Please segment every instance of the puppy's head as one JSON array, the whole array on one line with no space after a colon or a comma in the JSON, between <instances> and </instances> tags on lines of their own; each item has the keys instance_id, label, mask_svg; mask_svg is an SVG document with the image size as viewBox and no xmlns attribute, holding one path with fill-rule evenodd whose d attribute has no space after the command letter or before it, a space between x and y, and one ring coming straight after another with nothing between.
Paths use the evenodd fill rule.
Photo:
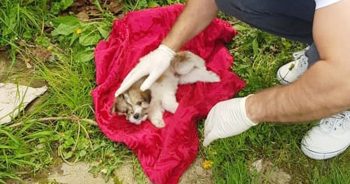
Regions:
<instances>
[{"instance_id":1,"label":"puppy's head","mask_svg":"<svg viewBox=\"0 0 350 184\"><path fill-rule=\"evenodd\" d=\"M125 115L127 120L130 122L138 125L139 124L143 121L147 119L148 113L148 108L150 103L151 97L150 91L148 90L144 91L144 92L140 90L140 82L134 84L131 88L122 94L117 97L115 97L115 101L113 107L112 112L117 113L120 115Z\"/></svg>"}]
</instances>

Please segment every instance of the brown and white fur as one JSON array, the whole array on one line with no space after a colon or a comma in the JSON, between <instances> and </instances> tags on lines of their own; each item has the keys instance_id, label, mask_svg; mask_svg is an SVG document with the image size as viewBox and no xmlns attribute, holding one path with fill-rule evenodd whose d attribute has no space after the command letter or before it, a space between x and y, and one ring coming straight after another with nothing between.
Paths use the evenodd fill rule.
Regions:
<instances>
[{"instance_id":1,"label":"brown and white fur","mask_svg":"<svg viewBox=\"0 0 350 184\"><path fill-rule=\"evenodd\" d=\"M138 81L125 92L117 97L115 97L115 102L112 111L116 112L120 115L125 115L130 122L135 124L139 124L148 118L154 126L161 128L165 126L163 115L164 110L174 113L178 107L178 103L175 95L179 84L191 84L199 81L204 82L219 82L220 80L219 76L212 72L206 69L204 60L200 57L188 51L178 52L172 61L170 66L155 83L153 83L149 90L143 91L139 90L141 85L145 79L145 77Z\"/></svg>"}]
</instances>

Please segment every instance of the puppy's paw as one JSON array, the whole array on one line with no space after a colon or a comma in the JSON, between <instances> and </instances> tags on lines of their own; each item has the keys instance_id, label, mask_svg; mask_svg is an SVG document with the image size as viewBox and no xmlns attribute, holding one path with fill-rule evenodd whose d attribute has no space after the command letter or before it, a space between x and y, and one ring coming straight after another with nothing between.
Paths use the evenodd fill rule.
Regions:
<instances>
[{"instance_id":1,"label":"puppy's paw","mask_svg":"<svg viewBox=\"0 0 350 184\"><path fill-rule=\"evenodd\" d=\"M176 111L179 105L178 103L174 103L174 105L173 103L171 107L170 105L170 109L169 107L168 111L174 114Z\"/></svg>"},{"instance_id":2,"label":"puppy's paw","mask_svg":"<svg viewBox=\"0 0 350 184\"><path fill-rule=\"evenodd\" d=\"M199 68L195 68L189 73L185 75L181 76L180 75L179 83L182 84L189 84L200 81L201 82L218 82L220 81L220 77L215 73L211 71L208 71L204 69Z\"/></svg>"},{"instance_id":3,"label":"puppy's paw","mask_svg":"<svg viewBox=\"0 0 350 184\"><path fill-rule=\"evenodd\" d=\"M151 119L152 124L156 127L158 128L162 128L165 127L165 123L163 119L161 118L156 118L152 120Z\"/></svg>"},{"instance_id":4,"label":"puppy's paw","mask_svg":"<svg viewBox=\"0 0 350 184\"><path fill-rule=\"evenodd\" d=\"M205 75L204 74L203 79L202 81L209 82L220 82L220 78L216 73L209 71L208 71L207 75Z\"/></svg>"},{"instance_id":5,"label":"puppy's paw","mask_svg":"<svg viewBox=\"0 0 350 184\"><path fill-rule=\"evenodd\" d=\"M177 109L179 105L178 102L174 101L170 102L172 101L167 101L163 103L163 106L166 111L173 113L175 113L175 112Z\"/></svg>"},{"instance_id":6,"label":"puppy's paw","mask_svg":"<svg viewBox=\"0 0 350 184\"><path fill-rule=\"evenodd\" d=\"M179 84L190 84L195 82L191 79L185 76L184 77L180 77L179 80Z\"/></svg>"}]
</instances>

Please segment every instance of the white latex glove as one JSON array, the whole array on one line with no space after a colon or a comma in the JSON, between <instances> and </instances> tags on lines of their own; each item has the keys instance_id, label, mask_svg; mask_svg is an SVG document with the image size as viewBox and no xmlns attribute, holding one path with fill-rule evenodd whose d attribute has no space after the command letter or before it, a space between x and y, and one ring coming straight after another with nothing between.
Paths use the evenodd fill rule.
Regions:
<instances>
[{"instance_id":1,"label":"white latex glove","mask_svg":"<svg viewBox=\"0 0 350 184\"><path fill-rule=\"evenodd\" d=\"M241 98L236 98L220 102L215 105L210 111L205 122L204 133L204 141L202 145L207 146L213 141L219 138L224 138L237 135L247 130L256 124L247 117L245 104L247 97Z\"/></svg>"},{"instance_id":2,"label":"white latex glove","mask_svg":"<svg viewBox=\"0 0 350 184\"><path fill-rule=\"evenodd\" d=\"M139 63L130 72L123 81L121 85L117 91L116 90L115 96L118 96L125 91L130 87L137 81L143 77L147 75L148 75L147 79L144 81L140 88L143 91L149 89L152 84L159 78L170 65L171 61L175 55L175 52L171 49L166 46L161 44L158 48L141 58Z\"/></svg>"}]
</instances>

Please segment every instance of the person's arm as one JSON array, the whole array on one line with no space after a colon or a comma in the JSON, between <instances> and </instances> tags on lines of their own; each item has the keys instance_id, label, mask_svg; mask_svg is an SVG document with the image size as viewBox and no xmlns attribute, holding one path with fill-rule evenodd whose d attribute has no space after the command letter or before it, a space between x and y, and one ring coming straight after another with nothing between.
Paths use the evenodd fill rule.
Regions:
<instances>
[{"instance_id":1,"label":"person's arm","mask_svg":"<svg viewBox=\"0 0 350 184\"><path fill-rule=\"evenodd\" d=\"M319 119L350 108L350 4L350 0L344 0L333 5L322 8L316 11L313 29L314 39L322 60L312 66L299 80L288 86L280 86L267 89L256 94L241 98L235 98L218 103L211 109L205 122L204 129L204 138L203 145L207 147L210 143L219 138L224 138L237 135L247 130L258 123L263 122L288 122L292 123L300 121Z\"/></svg>"},{"instance_id":2,"label":"person's arm","mask_svg":"<svg viewBox=\"0 0 350 184\"><path fill-rule=\"evenodd\" d=\"M116 92L114 96L119 96L137 81L143 77L148 75L148 76L141 86L141 90L145 90L150 88L150 87L168 67L171 61L175 54L182 46L184 44L208 26L211 21L216 17L217 13L217 7L214 0L189 0L183 11L176 21L170 32L168 34L164 39L159 47L153 51L141 58L139 63L130 72L126 77Z\"/></svg>"},{"instance_id":3,"label":"person's arm","mask_svg":"<svg viewBox=\"0 0 350 184\"><path fill-rule=\"evenodd\" d=\"M343 0L338 3L316 10L313 28L313 34L316 45L320 54L321 60L312 66L301 78L291 85L271 88L260 92L248 98L246 102L246 108L248 117L255 122L293 122L319 119L350 108L350 10L350 0Z\"/></svg>"},{"instance_id":4,"label":"person's arm","mask_svg":"<svg viewBox=\"0 0 350 184\"><path fill-rule=\"evenodd\" d=\"M175 51L178 51L185 43L207 27L214 18L216 17L218 9L215 0L189 0L186 5L185 8L179 17L169 33L163 41L162 43L170 48Z\"/></svg>"}]
</instances>

